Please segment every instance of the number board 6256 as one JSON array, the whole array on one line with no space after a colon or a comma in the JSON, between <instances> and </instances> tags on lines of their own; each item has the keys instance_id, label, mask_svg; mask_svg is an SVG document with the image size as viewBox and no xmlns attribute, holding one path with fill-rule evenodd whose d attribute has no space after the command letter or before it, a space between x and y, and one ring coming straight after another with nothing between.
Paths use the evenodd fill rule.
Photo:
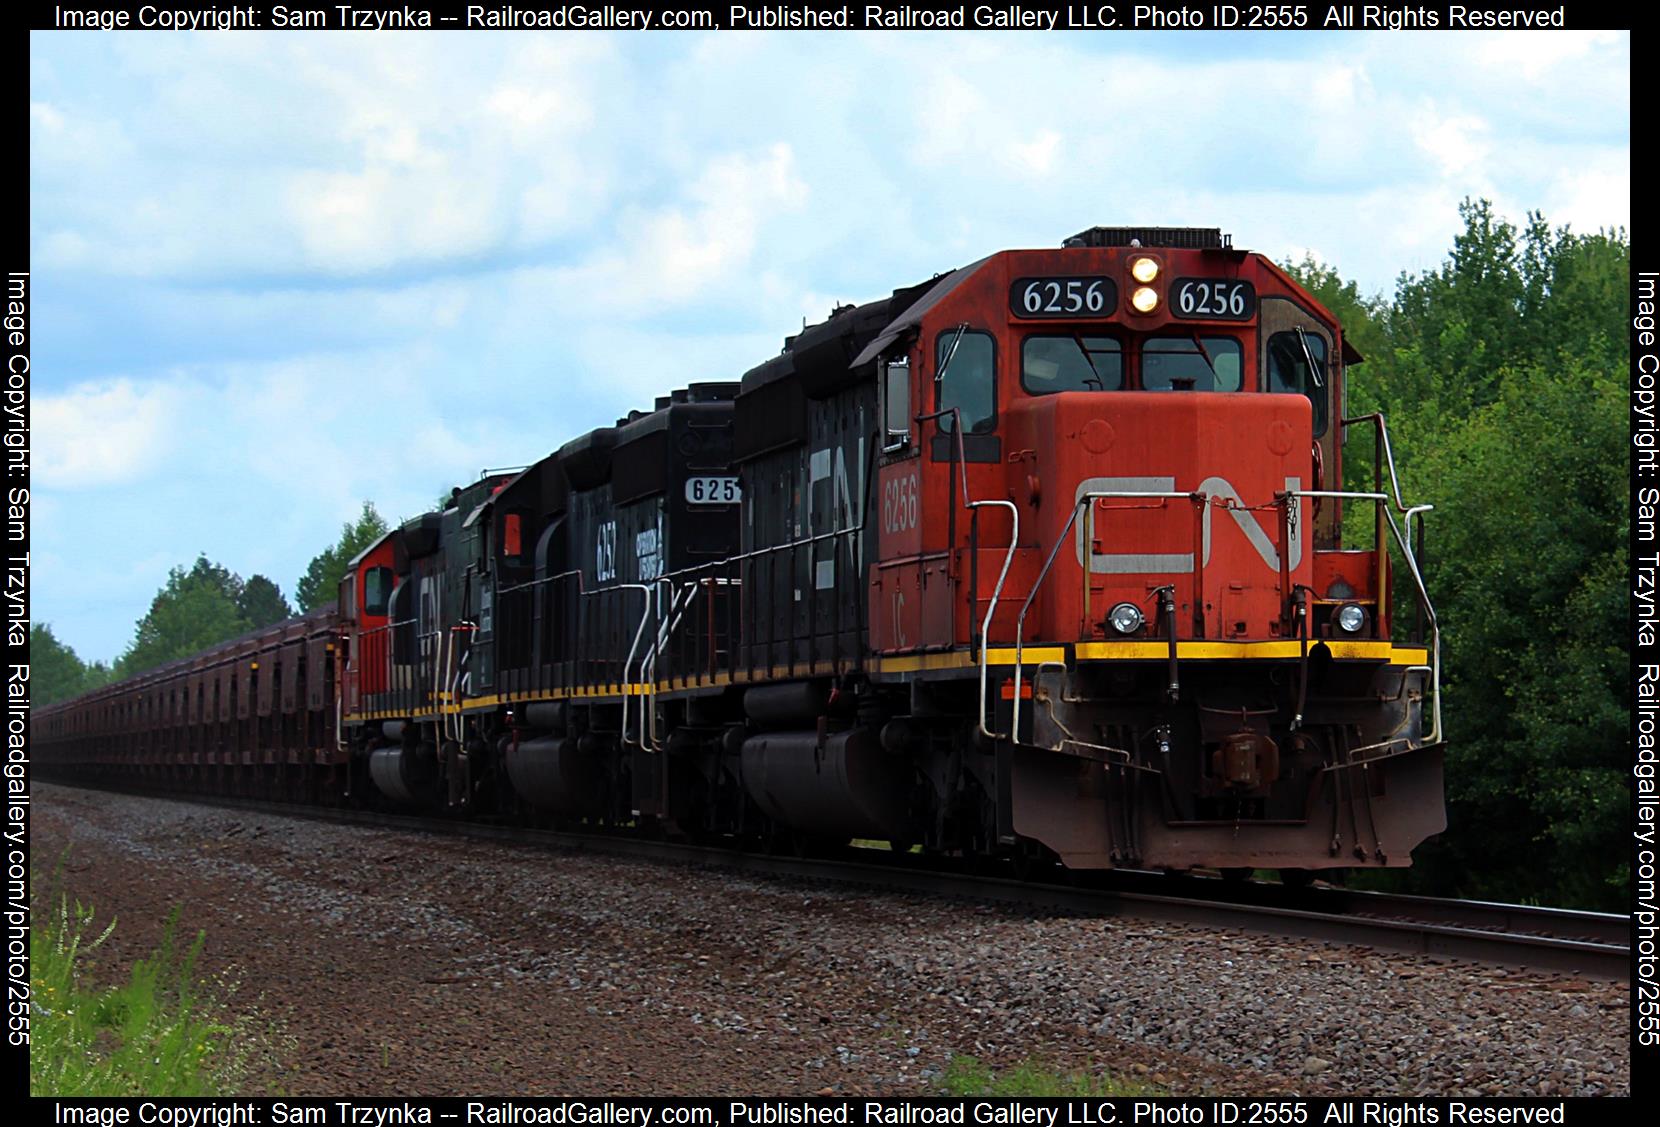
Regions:
<instances>
[{"instance_id":1,"label":"number board 6256","mask_svg":"<svg viewBox=\"0 0 1660 1127\"><path fill-rule=\"evenodd\" d=\"M1104 276L1069 276L1065 277L1025 277L1017 279L1010 286L1009 305L1012 316L1023 318L1087 318L1108 316L1115 311L1117 300L1116 288L1112 279Z\"/></svg>"},{"instance_id":2,"label":"number board 6256","mask_svg":"<svg viewBox=\"0 0 1660 1127\"><path fill-rule=\"evenodd\" d=\"M1255 315L1257 302L1254 287L1250 282L1236 279L1177 278L1171 284L1170 313L1184 319L1231 320L1248 320Z\"/></svg>"}]
</instances>

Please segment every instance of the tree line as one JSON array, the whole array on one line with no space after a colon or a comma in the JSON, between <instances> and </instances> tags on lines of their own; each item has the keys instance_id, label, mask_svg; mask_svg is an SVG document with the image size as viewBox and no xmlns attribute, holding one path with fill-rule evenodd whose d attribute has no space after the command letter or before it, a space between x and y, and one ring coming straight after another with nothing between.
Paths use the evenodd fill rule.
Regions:
<instances>
[{"instance_id":1,"label":"tree line","mask_svg":"<svg viewBox=\"0 0 1660 1127\"><path fill-rule=\"evenodd\" d=\"M1578 234L1531 213L1519 229L1482 200L1461 207L1464 229L1440 268L1399 278L1392 297L1366 297L1326 265L1307 261L1292 269L1338 316L1366 361L1350 372L1348 416L1385 412L1406 500L1435 504L1426 527L1425 577L1442 631L1448 830L1415 853L1413 869L1387 882L1434 894L1622 910L1629 897L1630 774L1629 449L1626 442L1630 248L1624 230ZM1345 450L1347 489L1371 489L1374 479L1371 435L1366 428ZM1397 573L1396 607L1412 606L1404 575ZM1346 517L1369 525L1370 506L1352 506Z\"/></svg>"},{"instance_id":2,"label":"tree line","mask_svg":"<svg viewBox=\"0 0 1660 1127\"><path fill-rule=\"evenodd\" d=\"M1464 227L1440 268L1398 277L1393 296L1365 295L1330 266L1309 259L1287 267L1339 317L1365 362L1351 370L1345 414L1385 413L1407 501L1434 503L1427 527L1425 574L1442 629L1449 830L1417 852L1412 870L1368 878L1429 893L1619 909L1628 899L1630 654L1628 599L1629 457L1625 439L1630 244L1624 230L1578 234L1531 213L1520 228L1495 214L1487 201L1468 201L1461 209ZM203 556L190 569L174 568L115 666L84 665L42 625L32 635L35 701L43 704L184 655L289 614L279 590L261 575L245 581ZM367 503L336 544L317 556L295 588L298 607L308 610L332 599L346 562L385 531L385 523ZM1369 432L1345 446L1347 489L1370 490L1374 472ZM1351 544L1369 544L1371 513L1359 504L1349 508ZM1397 591L1397 607L1413 605L1404 584Z\"/></svg>"}]
</instances>

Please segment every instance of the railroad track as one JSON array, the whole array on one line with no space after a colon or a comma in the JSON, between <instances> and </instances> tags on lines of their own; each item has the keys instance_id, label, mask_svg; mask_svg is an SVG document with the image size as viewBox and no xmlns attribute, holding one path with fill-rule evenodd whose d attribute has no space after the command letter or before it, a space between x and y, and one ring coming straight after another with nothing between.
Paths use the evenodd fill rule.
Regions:
<instances>
[{"instance_id":1,"label":"railroad track","mask_svg":"<svg viewBox=\"0 0 1660 1127\"><path fill-rule=\"evenodd\" d=\"M590 832L559 831L441 817L310 806L228 797L145 792L150 796L284 816L651 860L658 862L903 891L1099 916L1236 928L1248 931L1623 981L1630 980L1631 920L1625 915L1359 891L1326 886L1297 889L1267 882L1232 882L1129 871L1072 875L1065 883L928 868L914 855L853 848L833 857L799 857Z\"/></svg>"}]
</instances>

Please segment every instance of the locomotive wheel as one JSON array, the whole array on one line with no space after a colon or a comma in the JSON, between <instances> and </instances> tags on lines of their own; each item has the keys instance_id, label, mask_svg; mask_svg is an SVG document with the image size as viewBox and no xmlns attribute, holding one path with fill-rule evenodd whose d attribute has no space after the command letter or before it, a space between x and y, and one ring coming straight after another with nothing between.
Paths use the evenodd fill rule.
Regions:
<instances>
[{"instance_id":1,"label":"locomotive wheel","mask_svg":"<svg viewBox=\"0 0 1660 1127\"><path fill-rule=\"evenodd\" d=\"M1255 872L1254 868L1246 867L1226 867L1219 870L1222 878L1226 882L1232 884L1241 884L1247 882Z\"/></svg>"}]
</instances>

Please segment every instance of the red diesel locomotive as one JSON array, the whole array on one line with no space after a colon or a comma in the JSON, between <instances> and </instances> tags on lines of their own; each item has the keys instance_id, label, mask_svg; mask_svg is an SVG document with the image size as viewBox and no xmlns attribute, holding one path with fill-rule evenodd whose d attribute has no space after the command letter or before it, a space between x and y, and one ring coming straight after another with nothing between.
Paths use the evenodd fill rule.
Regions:
<instances>
[{"instance_id":1,"label":"red diesel locomotive","mask_svg":"<svg viewBox=\"0 0 1660 1127\"><path fill-rule=\"evenodd\" d=\"M396 528L352 563L335 615L303 619L35 715L38 760L63 777L145 776L153 785L297 795L634 828L706 840L806 844L877 838L939 854L1061 861L1068 866L1312 870L1408 864L1412 848L1444 826L1437 624L1418 566L1425 509L1402 501L1382 417L1344 418L1345 368L1359 361L1332 314L1275 264L1208 229L1090 228L1055 249L1006 251L808 327L737 382L695 384L567 444L527 469L457 489L452 506ZM319 681L304 720L288 721L256 669L261 651L276 682ZM1376 456L1372 488L1343 490L1344 438L1359 429ZM1396 586L1412 595L1400 624L1390 596ZM326 674L314 637L330 635Z\"/></svg>"}]
</instances>

